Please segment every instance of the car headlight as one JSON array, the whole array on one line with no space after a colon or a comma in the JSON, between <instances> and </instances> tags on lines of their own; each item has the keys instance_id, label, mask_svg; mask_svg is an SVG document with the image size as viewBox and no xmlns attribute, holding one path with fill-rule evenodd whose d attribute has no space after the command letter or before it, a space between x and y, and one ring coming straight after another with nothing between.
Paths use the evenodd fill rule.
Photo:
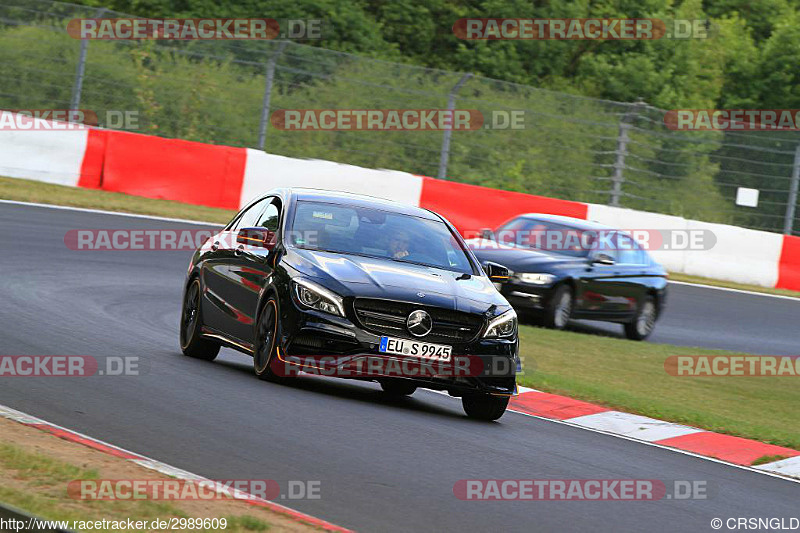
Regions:
<instances>
[{"instance_id":1,"label":"car headlight","mask_svg":"<svg viewBox=\"0 0 800 533\"><path fill-rule=\"evenodd\" d=\"M342 299L341 297L329 290L311 281L301 278L296 278L292 280L296 301L302 306L338 316L345 317Z\"/></svg>"},{"instance_id":2,"label":"car headlight","mask_svg":"<svg viewBox=\"0 0 800 533\"><path fill-rule=\"evenodd\" d=\"M540 285L548 284L555 280L556 276L552 274L540 273L519 273L519 278L522 282Z\"/></svg>"},{"instance_id":3,"label":"car headlight","mask_svg":"<svg viewBox=\"0 0 800 533\"><path fill-rule=\"evenodd\" d=\"M506 338L513 337L517 329L517 316L514 310L510 309L504 313L492 319L489 324L483 336L485 338Z\"/></svg>"}]
</instances>

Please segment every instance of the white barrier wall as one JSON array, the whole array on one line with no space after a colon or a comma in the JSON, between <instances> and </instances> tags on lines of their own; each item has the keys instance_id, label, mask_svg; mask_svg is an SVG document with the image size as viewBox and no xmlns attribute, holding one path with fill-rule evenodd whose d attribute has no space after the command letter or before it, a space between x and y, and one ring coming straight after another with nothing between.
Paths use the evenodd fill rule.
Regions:
<instances>
[{"instance_id":1,"label":"white barrier wall","mask_svg":"<svg viewBox=\"0 0 800 533\"><path fill-rule=\"evenodd\" d=\"M690 233L703 231L712 233L715 239L713 246L707 249L650 250L651 255L669 271L741 283L772 287L777 283L783 236L779 234L747 229L728 225L699 222L679 217L600 205L589 204L587 219L625 230L643 229L648 230L661 230L664 235L670 230L685 230Z\"/></svg>"},{"instance_id":2,"label":"white barrier wall","mask_svg":"<svg viewBox=\"0 0 800 533\"><path fill-rule=\"evenodd\" d=\"M399 171L370 169L356 166L321 160L304 160L275 155L252 149L247 149L245 173L241 193L241 202L242 206L257 196L273 188L282 187L300 187L317 188L363 194L392 200L411 205L419 205L422 188L422 177Z\"/></svg>"},{"instance_id":3,"label":"white barrier wall","mask_svg":"<svg viewBox=\"0 0 800 533\"><path fill-rule=\"evenodd\" d=\"M28 179L69 186L77 186L87 142L88 130L41 130L27 131L8 129L0 129L0 176ZM0 121L6 120L6 115L14 115L7 112L1 112Z\"/></svg>"},{"instance_id":4,"label":"white barrier wall","mask_svg":"<svg viewBox=\"0 0 800 533\"><path fill-rule=\"evenodd\" d=\"M652 255L670 271L773 288L778 282L784 237L780 234L746 229L726 225L697 222L678 217L599 205L588 204L587 219L626 230L701 230L713 232L717 242L711 249L669 250L651 250ZM239 196L241 205L267 190L278 187L305 187L337 190L371 195L413 205L420 205L423 188L428 182L427 196L439 194L444 183L399 171L370 169L327 161L295 159L243 148L245 153L246 163L240 183L241 189L231 193ZM0 175L71 186L78 186L88 139L88 130L49 130L25 131L0 128ZM469 194L466 200L478 208L488 195L501 194L490 189L475 188L474 199ZM103 144L95 155L101 162L106 156L107 147ZM789 264L794 265L798 262L790 255ZM522 209L525 200L516 199ZM0 111L0 121L7 112Z\"/></svg>"},{"instance_id":5,"label":"white barrier wall","mask_svg":"<svg viewBox=\"0 0 800 533\"><path fill-rule=\"evenodd\" d=\"M778 280L778 274L783 238L781 234L758 231L728 225L716 224L687 220L689 230L704 229L712 231L717 239L716 245L710 250L701 252L689 251L685 252L685 267L683 272L687 274L769 287L774 287Z\"/></svg>"}]
</instances>

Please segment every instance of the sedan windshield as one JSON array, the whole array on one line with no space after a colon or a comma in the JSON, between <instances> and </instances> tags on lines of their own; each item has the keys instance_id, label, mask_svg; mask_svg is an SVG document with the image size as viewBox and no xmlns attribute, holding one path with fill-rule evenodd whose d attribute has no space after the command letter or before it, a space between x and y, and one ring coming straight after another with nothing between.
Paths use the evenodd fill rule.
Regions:
<instances>
[{"instance_id":1,"label":"sedan windshield","mask_svg":"<svg viewBox=\"0 0 800 533\"><path fill-rule=\"evenodd\" d=\"M509 244L525 248L534 249L557 253L574 257L586 257L594 246L595 237L594 232L589 232L570 226L549 221L526 218L517 218L500 227L495 233L495 237L498 242Z\"/></svg>"},{"instance_id":2,"label":"sedan windshield","mask_svg":"<svg viewBox=\"0 0 800 533\"><path fill-rule=\"evenodd\" d=\"M291 230L286 238L289 244L301 248L367 256L423 265L469 274L473 274L473 268L464 250L449 229L442 221L368 208L309 201L298 201Z\"/></svg>"}]
</instances>

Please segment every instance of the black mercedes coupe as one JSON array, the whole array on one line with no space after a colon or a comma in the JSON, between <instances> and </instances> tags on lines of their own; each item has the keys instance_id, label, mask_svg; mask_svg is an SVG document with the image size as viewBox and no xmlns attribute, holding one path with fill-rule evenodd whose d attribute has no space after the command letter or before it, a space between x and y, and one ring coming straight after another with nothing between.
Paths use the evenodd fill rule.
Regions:
<instances>
[{"instance_id":1,"label":"black mercedes coupe","mask_svg":"<svg viewBox=\"0 0 800 533\"><path fill-rule=\"evenodd\" d=\"M633 340L643 340L651 334L666 301L667 273L628 233L596 223L568 217L540 214L525 214L516 217L492 231L486 231L482 238L467 240L468 244L479 260L496 262L509 268L508 280L496 283L497 288L518 311L528 313L543 320L548 327L563 329L570 319L587 319L622 323L627 337Z\"/></svg>"},{"instance_id":2,"label":"black mercedes coupe","mask_svg":"<svg viewBox=\"0 0 800 533\"><path fill-rule=\"evenodd\" d=\"M491 282L507 277L507 269L494 263L480 264L451 224L431 211L370 197L327 191L294 188L274 190L245 206L223 230L214 235L195 252L189 266L184 289L180 342L184 355L213 361L222 345L252 356L255 374L265 380L284 381L298 371L379 382L387 395L411 395L419 387L440 390L460 398L468 417L492 421L503 415L510 397L516 392L515 377L520 362L516 313Z\"/></svg>"}]
</instances>

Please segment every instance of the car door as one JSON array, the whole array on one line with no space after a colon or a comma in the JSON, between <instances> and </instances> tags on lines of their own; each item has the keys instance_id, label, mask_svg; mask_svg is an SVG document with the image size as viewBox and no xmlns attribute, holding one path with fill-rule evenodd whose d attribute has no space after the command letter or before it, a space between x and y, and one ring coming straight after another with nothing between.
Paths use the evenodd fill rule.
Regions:
<instances>
[{"instance_id":1,"label":"car door","mask_svg":"<svg viewBox=\"0 0 800 533\"><path fill-rule=\"evenodd\" d=\"M254 326L259 296L261 289L272 274L274 269L271 263L274 257L272 253L262 245L247 243L236 243L230 263L229 271L231 284L228 301L234 311L235 320L232 324L232 334L238 339L250 345L254 342ZM238 229L249 227L265 228L275 233L276 237L279 233L281 206L280 198L272 197L251 226L241 225Z\"/></svg>"},{"instance_id":2,"label":"car door","mask_svg":"<svg viewBox=\"0 0 800 533\"><path fill-rule=\"evenodd\" d=\"M617 240L619 233L615 232L598 242L604 243L599 247L591 252L589 265L582 284L581 300L578 304L579 311L589 317L603 318L608 317L612 318L625 314L629 307L627 283L625 279L625 267L620 263L621 255Z\"/></svg>"},{"instance_id":3,"label":"car door","mask_svg":"<svg viewBox=\"0 0 800 533\"><path fill-rule=\"evenodd\" d=\"M644 298L647 292L648 262L646 254L629 235L622 233L616 235L618 255L618 277L619 292L625 299L625 304L621 312L633 315L636 311L639 304Z\"/></svg>"},{"instance_id":4,"label":"car door","mask_svg":"<svg viewBox=\"0 0 800 533\"><path fill-rule=\"evenodd\" d=\"M238 314L238 309L232 302L237 293L236 286L239 282L232 269L236 255L235 251L238 245L236 241L236 234L241 227L253 227L258 221L260 216L270 202L272 198L264 198L245 208L228 228L213 236L212 250L203 264L202 271L204 286L204 306L203 311L205 324L223 334L236 337L237 325L243 318Z\"/></svg>"}]
</instances>

